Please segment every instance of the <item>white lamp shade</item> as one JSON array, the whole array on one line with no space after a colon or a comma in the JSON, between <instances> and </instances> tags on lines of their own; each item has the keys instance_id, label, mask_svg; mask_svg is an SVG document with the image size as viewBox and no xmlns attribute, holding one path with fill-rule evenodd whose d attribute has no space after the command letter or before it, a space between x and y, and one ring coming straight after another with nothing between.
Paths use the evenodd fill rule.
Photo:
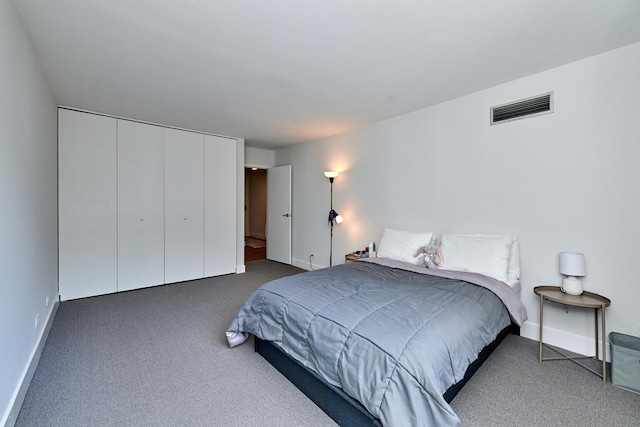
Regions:
<instances>
[{"instance_id":1,"label":"white lamp shade","mask_svg":"<svg viewBox=\"0 0 640 427\"><path fill-rule=\"evenodd\" d=\"M339 174L339 172L331 171L325 171L324 173L325 177L330 178L334 178L338 176Z\"/></svg>"},{"instance_id":2,"label":"white lamp shade","mask_svg":"<svg viewBox=\"0 0 640 427\"><path fill-rule=\"evenodd\" d=\"M560 273L567 276L571 276L578 277L586 275L586 267L584 254L580 253L568 252L561 252L559 256L559 267Z\"/></svg>"}]
</instances>

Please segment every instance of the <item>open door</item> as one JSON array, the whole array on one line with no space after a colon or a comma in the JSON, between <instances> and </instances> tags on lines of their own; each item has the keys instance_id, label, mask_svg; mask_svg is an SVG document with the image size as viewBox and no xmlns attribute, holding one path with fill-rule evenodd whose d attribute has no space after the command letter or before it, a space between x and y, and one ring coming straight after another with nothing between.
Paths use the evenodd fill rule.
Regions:
<instances>
[{"instance_id":1,"label":"open door","mask_svg":"<svg viewBox=\"0 0 640 427\"><path fill-rule=\"evenodd\" d=\"M267 223L266 227L267 245L267 258L271 260L291 265L291 165L285 166L273 167L267 170Z\"/></svg>"}]
</instances>

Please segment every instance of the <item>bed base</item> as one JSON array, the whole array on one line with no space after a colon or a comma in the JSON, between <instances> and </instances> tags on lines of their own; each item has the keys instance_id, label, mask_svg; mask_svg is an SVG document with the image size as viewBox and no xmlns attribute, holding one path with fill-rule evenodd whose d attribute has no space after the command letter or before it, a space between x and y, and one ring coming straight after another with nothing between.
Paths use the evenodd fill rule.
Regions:
<instances>
[{"instance_id":1,"label":"bed base","mask_svg":"<svg viewBox=\"0 0 640 427\"><path fill-rule=\"evenodd\" d=\"M285 353L272 343L255 337L255 350L272 365L337 423L341 426L355 427L366 426L381 426L380 420L371 415L360 403L346 394L343 390L328 383L314 372L308 369ZM443 395L447 402L451 402L456 395L495 349L509 333L520 335L520 329L517 325L512 324L501 331L495 340L483 349L476 360L468 368L463 379L449 388Z\"/></svg>"}]
</instances>

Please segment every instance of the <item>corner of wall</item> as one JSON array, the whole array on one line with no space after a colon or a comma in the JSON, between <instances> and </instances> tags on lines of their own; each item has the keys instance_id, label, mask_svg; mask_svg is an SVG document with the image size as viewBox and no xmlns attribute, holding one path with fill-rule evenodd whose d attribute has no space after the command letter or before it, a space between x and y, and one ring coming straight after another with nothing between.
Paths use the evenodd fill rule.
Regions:
<instances>
[{"instance_id":1,"label":"corner of wall","mask_svg":"<svg viewBox=\"0 0 640 427\"><path fill-rule=\"evenodd\" d=\"M245 162L245 140L242 138L237 138L237 199L236 244L236 273L241 273L245 271L244 252L244 231L245 227L244 220L244 198L245 176L244 172Z\"/></svg>"}]
</instances>

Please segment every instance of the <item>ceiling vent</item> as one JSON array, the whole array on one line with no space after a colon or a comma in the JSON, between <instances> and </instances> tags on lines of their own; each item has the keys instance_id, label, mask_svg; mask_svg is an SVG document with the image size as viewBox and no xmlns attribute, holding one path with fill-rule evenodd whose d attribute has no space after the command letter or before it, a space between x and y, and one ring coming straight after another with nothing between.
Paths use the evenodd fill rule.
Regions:
<instances>
[{"instance_id":1,"label":"ceiling vent","mask_svg":"<svg viewBox=\"0 0 640 427\"><path fill-rule=\"evenodd\" d=\"M547 114L553 113L554 109L553 91L545 94L524 99L497 106L491 107L491 125Z\"/></svg>"}]
</instances>

